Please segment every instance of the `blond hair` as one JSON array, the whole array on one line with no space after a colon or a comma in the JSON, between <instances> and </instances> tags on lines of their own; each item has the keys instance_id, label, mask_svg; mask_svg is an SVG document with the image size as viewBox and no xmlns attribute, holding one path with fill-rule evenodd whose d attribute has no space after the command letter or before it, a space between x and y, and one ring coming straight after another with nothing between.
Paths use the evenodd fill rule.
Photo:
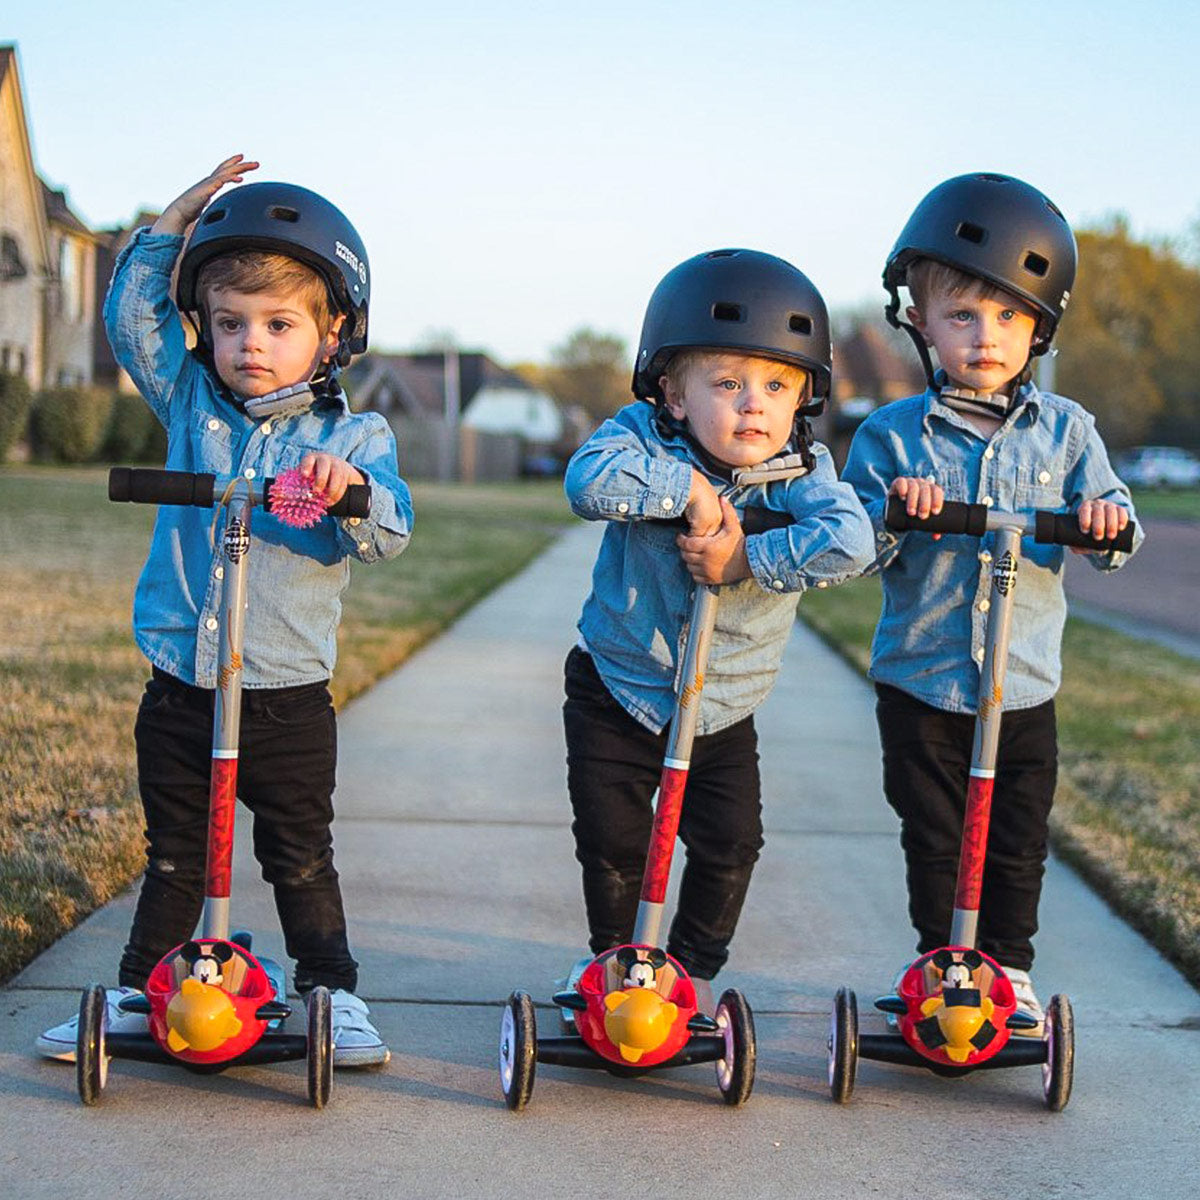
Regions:
<instances>
[{"instance_id":1,"label":"blond hair","mask_svg":"<svg viewBox=\"0 0 1200 1200\"><path fill-rule=\"evenodd\" d=\"M685 377L692 367L701 364L706 360L726 355L745 358L760 358L776 364L787 374L784 379L789 383L797 382L803 387L810 377L810 373L798 365L774 358L770 355L717 347L709 348L688 347L680 350L671 357L663 371L663 375L670 387L677 391L683 391Z\"/></svg>"},{"instance_id":2,"label":"blond hair","mask_svg":"<svg viewBox=\"0 0 1200 1200\"><path fill-rule=\"evenodd\" d=\"M216 257L205 264L198 273L196 289L206 316L210 315L211 292L229 290L250 294L277 292L291 296L308 310L317 326L320 335L323 339L332 329L335 317L326 283L315 270L293 258L282 254L256 251L242 251Z\"/></svg>"}]
</instances>

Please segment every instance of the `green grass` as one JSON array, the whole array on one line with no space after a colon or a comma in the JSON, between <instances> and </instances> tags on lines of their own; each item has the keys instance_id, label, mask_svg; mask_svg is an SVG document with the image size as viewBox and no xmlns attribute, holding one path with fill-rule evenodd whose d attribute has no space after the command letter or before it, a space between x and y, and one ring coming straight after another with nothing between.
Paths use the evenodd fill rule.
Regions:
<instances>
[{"instance_id":1,"label":"green grass","mask_svg":"<svg viewBox=\"0 0 1200 1200\"><path fill-rule=\"evenodd\" d=\"M1161 518L1196 521L1200 521L1200 489L1164 490L1146 490L1140 489L1133 492L1133 498L1137 514L1143 518Z\"/></svg>"},{"instance_id":2,"label":"green grass","mask_svg":"<svg viewBox=\"0 0 1200 1200\"><path fill-rule=\"evenodd\" d=\"M1127 637L1076 618L1068 618L1063 649L1063 684L1057 700L1061 774L1050 825L1054 844L1119 912L1200 987L1200 672L1195 661L1145 641ZM832 590L806 593L800 605L800 616L851 663L864 672L881 599L878 579L860 579Z\"/></svg>"},{"instance_id":3,"label":"green grass","mask_svg":"<svg viewBox=\"0 0 1200 1200\"><path fill-rule=\"evenodd\" d=\"M0 787L6 803L0 808L0 982L132 880L141 869L144 855L133 755L132 724L148 667L132 641L130 618L133 591L147 548L155 510L147 506L108 504L103 469L7 468L0 471L0 685ZM333 688L337 702L343 702L395 667L483 595L529 562L571 518L557 481L492 486L415 485L416 534L400 558L366 568L356 565L346 601Z\"/></svg>"}]
</instances>

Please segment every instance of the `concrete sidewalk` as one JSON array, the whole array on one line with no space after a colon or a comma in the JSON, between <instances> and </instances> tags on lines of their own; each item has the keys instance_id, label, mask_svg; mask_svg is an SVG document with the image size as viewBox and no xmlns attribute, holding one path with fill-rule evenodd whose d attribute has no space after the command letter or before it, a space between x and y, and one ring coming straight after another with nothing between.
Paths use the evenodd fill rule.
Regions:
<instances>
[{"instance_id":1,"label":"concrete sidewalk","mask_svg":"<svg viewBox=\"0 0 1200 1200\"><path fill-rule=\"evenodd\" d=\"M336 1192L341 1198L610 1196L883 1197L1193 1197L1200 1114L1200 995L1059 863L1047 873L1036 976L1041 992L1067 991L1077 1011L1077 1068L1074 1097L1063 1115L1045 1112L1038 1068L978 1073L960 1081L863 1062L853 1103L839 1108L827 1099L825 1044L831 998L841 983L858 990L864 1031L883 1027L869 1005L911 948L895 822L881 797L872 694L859 677L798 625L777 690L759 715L768 837L725 979L743 988L756 1013L760 1061L755 1092L743 1110L721 1104L710 1066L622 1081L603 1073L540 1067L529 1109L509 1114L500 1099L497 1065L499 1002L517 985L545 1001L585 938L568 818L560 718L561 666L585 589L599 530L581 526L342 715L336 844L363 988L395 1057L382 1073L337 1072L331 1105L321 1114L307 1107L302 1065L241 1069L212 1077L115 1061L101 1105L87 1110L77 1103L73 1070L33 1056L35 1033L77 1008L79 987L94 978L112 982L131 913L131 896L109 905L46 953L2 993L7 1019L0 1034L1 1192L7 1196L95 1197L135 1189L154 1200L230 1188L276 1195ZM234 890L235 923L256 929L256 950L283 957L272 903L241 838ZM554 1032L554 1012L538 1009L546 1031Z\"/></svg>"}]
</instances>

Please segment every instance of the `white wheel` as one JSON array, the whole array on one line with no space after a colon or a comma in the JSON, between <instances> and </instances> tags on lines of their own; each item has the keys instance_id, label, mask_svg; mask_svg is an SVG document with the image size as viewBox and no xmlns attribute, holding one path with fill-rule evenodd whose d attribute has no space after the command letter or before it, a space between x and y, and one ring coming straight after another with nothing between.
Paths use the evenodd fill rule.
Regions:
<instances>
[{"instance_id":1,"label":"white wheel","mask_svg":"<svg viewBox=\"0 0 1200 1200\"><path fill-rule=\"evenodd\" d=\"M1057 994L1052 996L1046 1009L1044 1035L1047 1057L1042 1069L1044 1098L1048 1108L1055 1112L1063 1111L1069 1100L1073 1084L1074 1042L1073 1013L1066 995Z\"/></svg>"},{"instance_id":2,"label":"white wheel","mask_svg":"<svg viewBox=\"0 0 1200 1200\"><path fill-rule=\"evenodd\" d=\"M511 995L503 1010L500 1044L499 1064L502 1089L507 1106L514 1111L520 1111L528 1101L533 1088L536 1065L536 1019L533 1003L528 994L522 991L515 991Z\"/></svg>"},{"instance_id":3,"label":"white wheel","mask_svg":"<svg viewBox=\"0 0 1200 1200\"><path fill-rule=\"evenodd\" d=\"M735 989L729 989L724 992L716 1009L715 1018L725 1042L725 1056L716 1062L716 1069L718 1086L726 1103L731 1106L741 1105L749 1096L753 1086L756 1066L756 1038L752 1014L748 1004L741 992Z\"/></svg>"},{"instance_id":4,"label":"white wheel","mask_svg":"<svg viewBox=\"0 0 1200 1200\"><path fill-rule=\"evenodd\" d=\"M858 1055L858 1023L856 997L851 989L843 987L836 994L831 1017L829 1043L828 1076L832 1099L837 1103L845 1103L850 1099L855 1085Z\"/></svg>"}]
</instances>

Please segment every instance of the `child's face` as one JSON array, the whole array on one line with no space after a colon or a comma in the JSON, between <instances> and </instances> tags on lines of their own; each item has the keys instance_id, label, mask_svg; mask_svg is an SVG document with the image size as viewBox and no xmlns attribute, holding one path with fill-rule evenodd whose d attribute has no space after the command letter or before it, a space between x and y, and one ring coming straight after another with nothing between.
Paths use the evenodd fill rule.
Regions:
<instances>
[{"instance_id":1,"label":"child's face","mask_svg":"<svg viewBox=\"0 0 1200 1200\"><path fill-rule=\"evenodd\" d=\"M289 292L244 293L230 289L213 290L208 295L209 321L212 332L214 362L221 380L238 396L245 399L259 397L310 379L319 366L336 351L340 316L329 334L322 338L313 315L302 302Z\"/></svg>"},{"instance_id":2,"label":"child's face","mask_svg":"<svg viewBox=\"0 0 1200 1200\"><path fill-rule=\"evenodd\" d=\"M1037 319L1032 309L1014 298L1005 296L989 298L973 293L953 295L942 291L930 297L924 311L911 306L907 311L910 321L936 351L940 364L953 384L984 393L999 392L1023 370L1029 358L1031 342L1037 327Z\"/></svg>"},{"instance_id":3,"label":"child's face","mask_svg":"<svg viewBox=\"0 0 1200 1200\"><path fill-rule=\"evenodd\" d=\"M737 354L715 353L697 355L677 381L665 375L662 382L667 410L677 419L686 419L691 433L707 452L726 466L745 467L760 464L782 450L792 433L794 417L801 400L807 376L800 368L768 359Z\"/></svg>"}]
</instances>

